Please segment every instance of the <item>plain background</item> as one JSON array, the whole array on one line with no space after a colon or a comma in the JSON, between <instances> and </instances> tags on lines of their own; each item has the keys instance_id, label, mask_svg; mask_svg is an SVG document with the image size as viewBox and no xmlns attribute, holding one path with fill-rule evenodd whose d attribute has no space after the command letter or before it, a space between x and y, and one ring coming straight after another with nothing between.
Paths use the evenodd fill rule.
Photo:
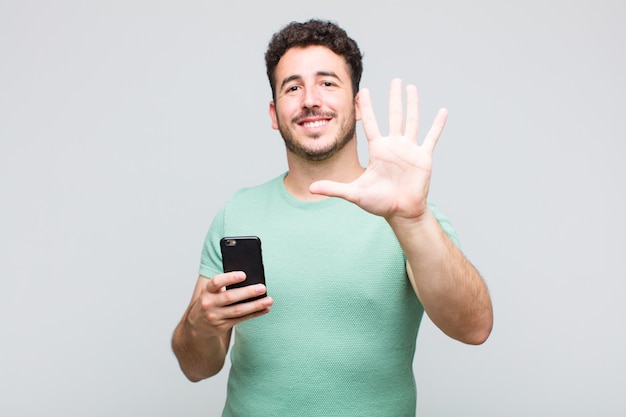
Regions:
<instances>
[{"instance_id":1,"label":"plain background","mask_svg":"<svg viewBox=\"0 0 626 417\"><path fill-rule=\"evenodd\" d=\"M196 385L185 380L170 349L170 335L188 303L197 274L202 240L215 212L237 188L257 184L286 170L282 139L271 128L267 113L270 93L262 57L271 34L290 21L318 17L336 20L356 39L365 55L363 86L371 89L380 124L384 127L389 82L394 76L419 85L423 136L440 106L450 109L449 122L436 151L431 199L454 221L465 252L486 278L495 304L495 326L489 342L476 348L447 339L426 318L419 336L415 364L419 416L624 416L626 412L626 274L625 213L626 3L619 1L386 1L382 2L102 1L0 1L0 416L219 416L225 397L226 372ZM359 126L359 145L365 162L367 149Z\"/></svg>"}]
</instances>

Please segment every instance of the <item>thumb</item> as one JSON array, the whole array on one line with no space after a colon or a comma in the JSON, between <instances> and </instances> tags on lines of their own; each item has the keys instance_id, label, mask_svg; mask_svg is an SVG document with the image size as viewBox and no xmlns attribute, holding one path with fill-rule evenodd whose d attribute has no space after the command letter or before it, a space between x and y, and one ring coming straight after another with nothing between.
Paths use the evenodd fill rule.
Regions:
<instances>
[{"instance_id":1,"label":"thumb","mask_svg":"<svg viewBox=\"0 0 626 417\"><path fill-rule=\"evenodd\" d=\"M342 198L349 201L353 201L352 198L352 187L348 184L327 180L321 180L315 182L310 185L309 190L311 193L331 197L337 197Z\"/></svg>"}]
</instances>

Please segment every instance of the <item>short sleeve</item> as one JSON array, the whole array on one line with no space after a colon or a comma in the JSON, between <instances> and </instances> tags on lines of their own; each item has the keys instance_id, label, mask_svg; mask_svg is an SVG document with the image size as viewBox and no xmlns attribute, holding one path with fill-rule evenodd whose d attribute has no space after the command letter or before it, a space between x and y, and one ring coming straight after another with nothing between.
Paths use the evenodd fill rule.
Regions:
<instances>
[{"instance_id":1,"label":"short sleeve","mask_svg":"<svg viewBox=\"0 0 626 417\"><path fill-rule=\"evenodd\" d=\"M224 208L221 208L214 218L208 231L202 248L199 272L203 277L211 278L215 275L223 272L221 252L219 245L220 240L224 234Z\"/></svg>"},{"instance_id":2,"label":"short sleeve","mask_svg":"<svg viewBox=\"0 0 626 417\"><path fill-rule=\"evenodd\" d=\"M452 225L450 221L432 202L428 202L429 207L442 228L456 246L460 249L461 245L455 230Z\"/></svg>"}]
</instances>

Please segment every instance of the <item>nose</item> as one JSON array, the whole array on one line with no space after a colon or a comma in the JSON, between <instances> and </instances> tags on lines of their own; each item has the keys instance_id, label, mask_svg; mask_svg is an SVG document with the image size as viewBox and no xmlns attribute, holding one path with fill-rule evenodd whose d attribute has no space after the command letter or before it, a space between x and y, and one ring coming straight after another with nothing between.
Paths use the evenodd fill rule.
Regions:
<instances>
[{"instance_id":1,"label":"nose","mask_svg":"<svg viewBox=\"0 0 626 417\"><path fill-rule=\"evenodd\" d=\"M303 108L312 108L321 106L321 98L319 92L316 88L304 88L303 100L302 104Z\"/></svg>"}]
</instances>

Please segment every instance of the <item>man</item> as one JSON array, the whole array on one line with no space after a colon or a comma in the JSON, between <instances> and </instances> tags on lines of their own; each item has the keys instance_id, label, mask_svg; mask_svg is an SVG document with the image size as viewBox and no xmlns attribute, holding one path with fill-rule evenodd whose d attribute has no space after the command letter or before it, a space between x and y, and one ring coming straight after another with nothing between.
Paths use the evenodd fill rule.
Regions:
<instances>
[{"instance_id":1,"label":"man","mask_svg":"<svg viewBox=\"0 0 626 417\"><path fill-rule=\"evenodd\" d=\"M406 119L404 123L401 80L392 80L389 99L389 136L380 135L367 89L358 91L362 68L360 48L341 28L330 22L311 20L304 23L291 23L273 36L265 56L273 98L269 108L273 128L279 130L285 142L289 172L262 185L239 191L217 214L208 233L203 250L200 273L190 305L174 333L172 345L184 374L193 382L215 375L223 366L235 328L225 416L415 416L416 394L412 365L418 328L424 311L444 333L466 344L484 343L492 328L492 309L488 290L479 274L452 242L457 238L444 216L427 201L433 150L446 121L447 111L440 110L421 147L417 144L418 100L415 86L406 87ZM221 273L220 237L255 234L261 238L269 296L242 304L231 304L267 292L263 284L228 290L224 287L245 280L243 272ZM361 120L369 145L369 164L365 170L358 161L355 128L356 120Z\"/></svg>"}]
</instances>

